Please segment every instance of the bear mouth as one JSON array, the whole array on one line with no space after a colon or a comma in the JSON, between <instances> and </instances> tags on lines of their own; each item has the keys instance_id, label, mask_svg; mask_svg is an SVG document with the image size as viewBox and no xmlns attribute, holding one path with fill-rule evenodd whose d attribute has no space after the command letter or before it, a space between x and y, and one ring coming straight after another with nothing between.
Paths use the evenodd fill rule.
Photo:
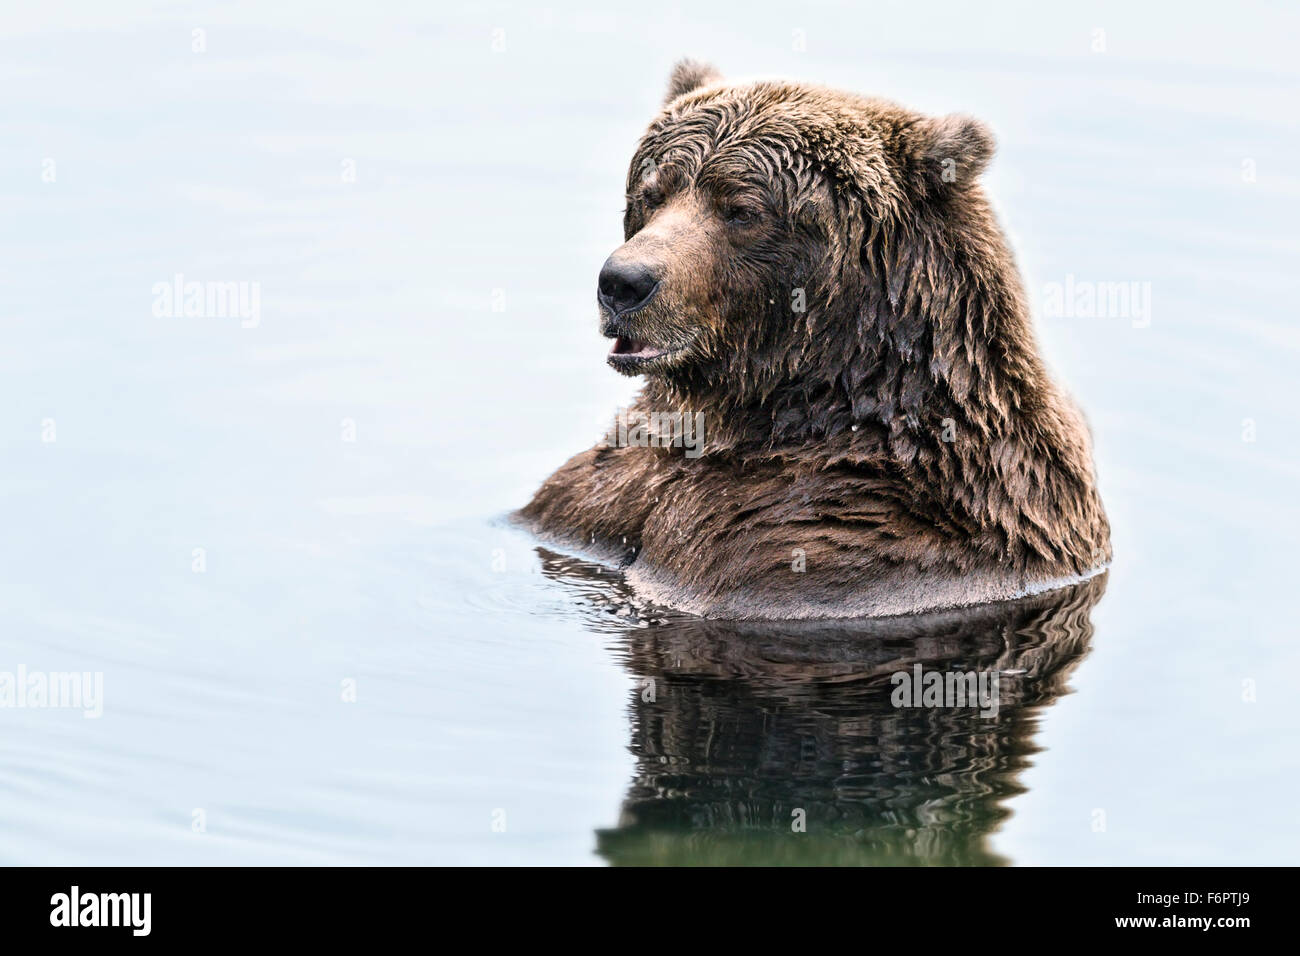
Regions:
<instances>
[{"instance_id":1,"label":"bear mouth","mask_svg":"<svg viewBox=\"0 0 1300 956\"><path fill-rule=\"evenodd\" d=\"M607 364L622 374L633 375L667 370L688 354L688 350L693 343L695 336L687 336L685 341L678 344L662 345L628 334L621 334L616 336L610 335L615 340L607 357Z\"/></svg>"},{"instance_id":2,"label":"bear mouth","mask_svg":"<svg viewBox=\"0 0 1300 956\"><path fill-rule=\"evenodd\" d=\"M674 356L684 351L685 346L671 347L655 345L647 341L629 336L617 336L607 358L607 363L617 371L625 375L635 375L664 368L672 362Z\"/></svg>"},{"instance_id":3,"label":"bear mouth","mask_svg":"<svg viewBox=\"0 0 1300 956\"><path fill-rule=\"evenodd\" d=\"M611 358L646 361L666 355L670 349L653 345L646 341L624 336L617 336L609 354Z\"/></svg>"}]
</instances>

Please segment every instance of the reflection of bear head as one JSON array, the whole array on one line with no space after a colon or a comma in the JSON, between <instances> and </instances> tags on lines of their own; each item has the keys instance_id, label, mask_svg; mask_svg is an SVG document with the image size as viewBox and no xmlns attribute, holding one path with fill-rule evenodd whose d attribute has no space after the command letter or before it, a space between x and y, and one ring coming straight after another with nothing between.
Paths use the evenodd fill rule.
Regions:
<instances>
[{"instance_id":1,"label":"reflection of bear head","mask_svg":"<svg viewBox=\"0 0 1300 956\"><path fill-rule=\"evenodd\" d=\"M685 62L673 74L665 107L650 125L632 159L627 183L626 240L601 269L599 292L603 333L616 339L609 363L626 374L643 374L665 390L663 407L676 407L674 396L742 408L760 403L777 409L776 424L803 438L861 418L958 421L997 414L1002 390L1036 366L1016 269L976 179L993 154L993 138L981 123L965 117L929 118L893 104L809 85L781 82L726 84L709 68Z\"/></svg>"}]
</instances>

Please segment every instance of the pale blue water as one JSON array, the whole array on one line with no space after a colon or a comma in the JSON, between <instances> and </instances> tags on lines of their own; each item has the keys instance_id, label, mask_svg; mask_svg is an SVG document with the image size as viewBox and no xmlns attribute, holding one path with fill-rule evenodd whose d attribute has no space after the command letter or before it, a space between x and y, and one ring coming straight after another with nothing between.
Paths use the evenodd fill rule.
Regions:
<instances>
[{"instance_id":1,"label":"pale blue water","mask_svg":"<svg viewBox=\"0 0 1300 956\"><path fill-rule=\"evenodd\" d=\"M1296 383L1297 123L1296 13L1269 5L1136 11L1125 4L969 9L964 5L747 5L744 12L511 6L320 9L86 3L5 11L0 39L3 349L0 353L0 669L103 672L103 717L62 709L0 709L0 860L9 863L589 863L625 859L602 832L675 804L645 784L646 766L680 767L693 788L738 780L753 791L686 805L671 827L723 832L798 776L841 809L929 785L880 755L925 754L925 737L876 719L867 698L774 674L757 638L732 634L724 664L713 659L719 635L632 616L613 584L544 564L532 540L498 521L570 454L590 444L633 385L606 368L592 304L596 269L619 241L624 167L677 55L705 55L732 75L787 74L985 118L1001 143L988 179L1034 293L1064 280L1150 282L1152 321L1039 317L1042 345L1091 418L1117 559L1092 617L1091 649L1018 737L1032 750L975 814L975 844L1011 863L1288 863L1300 848L1291 795L1300 781L1294 550L1300 453ZM260 320L155 317L153 288L175 276L260 283ZM664 680L713 733L681 736L640 705L641 679L662 660L680 676ZM855 655L840 638L784 652ZM861 760L852 786L828 766ZM800 739L824 757L800 765ZM905 829L902 852L927 855Z\"/></svg>"}]
</instances>

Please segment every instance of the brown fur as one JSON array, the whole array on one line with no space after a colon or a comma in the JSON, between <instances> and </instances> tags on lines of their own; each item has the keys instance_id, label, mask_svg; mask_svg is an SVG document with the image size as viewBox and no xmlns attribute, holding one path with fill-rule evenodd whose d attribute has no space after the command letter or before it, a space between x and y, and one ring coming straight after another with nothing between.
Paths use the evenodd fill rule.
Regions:
<instances>
[{"instance_id":1,"label":"brown fur","mask_svg":"<svg viewBox=\"0 0 1300 956\"><path fill-rule=\"evenodd\" d=\"M629 582L655 601L706 616L734 618L807 618L888 615L1007 599L1092 574L1110 560L1109 528L1095 487L1089 436L1080 413L1049 377L1037 352L1017 267L977 180L994 147L984 126L964 117L928 118L887 102L802 84L775 81L727 86L708 68L687 64L674 71L667 103L642 139L629 169L625 245L614 254L655 268L660 290L634 314L602 314L602 330L668 350L633 367L611 354L615 368L647 376L634 411L704 413L705 455L690 459L681 448L599 446L575 456L548 479L518 516L540 535L625 564Z\"/></svg>"}]
</instances>

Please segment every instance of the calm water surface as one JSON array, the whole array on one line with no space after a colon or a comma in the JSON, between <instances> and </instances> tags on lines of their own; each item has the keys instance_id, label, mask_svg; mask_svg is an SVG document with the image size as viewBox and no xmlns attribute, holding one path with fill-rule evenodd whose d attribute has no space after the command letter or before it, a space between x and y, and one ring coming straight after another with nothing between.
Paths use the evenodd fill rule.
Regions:
<instances>
[{"instance_id":1,"label":"calm water surface","mask_svg":"<svg viewBox=\"0 0 1300 956\"><path fill-rule=\"evenodd\" d=\"M1291 797L1300 781L1295 555L1300 436L1295 379L1297 222L1295 16L1275 8L1171 17L1103 4L1073 11L1026 3L991 12L887 4L851 12L817 4L752 6L744 20L669 6L655 22L598 8L367 11L91 5L8 15L0 47L4 115L0 415L0 670L102 672L103 717L68 709L0 709L0 861L11 863L1236 863L1295 863L1300 840ZM592 443L635 386L605 368L592 302L598 265L619 241L623 168L676 55L709 55L731 74L784 73L986 118L1001 142L987 181L1020 254L1045 353L1090 416L1117 559L1105 579L1026 604L914 620L822 626L725 626L645 609L608 570L546 549L502 520L565 457ZM999 716L891 707L889 673L914 666L1004 672ZM175 277L259 283L260 318L156 317L152 289ZM1045 289L1067 281L1149 283L1151 321L1047 315Z\"/></svg>"}]
</instances>

